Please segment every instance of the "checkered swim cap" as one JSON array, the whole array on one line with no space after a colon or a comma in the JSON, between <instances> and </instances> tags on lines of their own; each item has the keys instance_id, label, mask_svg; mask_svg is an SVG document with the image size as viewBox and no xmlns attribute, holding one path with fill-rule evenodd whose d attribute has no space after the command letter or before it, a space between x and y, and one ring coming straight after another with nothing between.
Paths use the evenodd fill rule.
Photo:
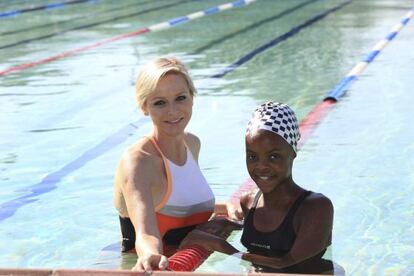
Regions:
<instances>
[{"instance_id":1,"label":"checkered swim cap","mask_svg":"<svg viewBox=\"0 0 414 276\"><path fill-rule=\"evenodd\" d=\"M292 109L288 106L286 104L270 102L266 102L258 107L253 113L251 119L248 124L247 130L247 134L252 133L260 129L268 130L280 136L286 140L288 144L290 144L295 152L297 152L297 144L300 138L299 128L297 119Z\"/></svg>"}]
</instances>

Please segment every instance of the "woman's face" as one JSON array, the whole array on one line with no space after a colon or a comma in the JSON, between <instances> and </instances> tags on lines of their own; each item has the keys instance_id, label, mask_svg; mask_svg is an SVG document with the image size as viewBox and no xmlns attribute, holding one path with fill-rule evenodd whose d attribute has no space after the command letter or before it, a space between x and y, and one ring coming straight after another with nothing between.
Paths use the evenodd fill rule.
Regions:
<instances>
[{"instance_id":1,"label":"woman's face","mask_svg":"<svg viewBox=\"0 0 414 276\"><path fill-rule=\"evenodd\" d=\"M142 109L145 115L149 115L151 118L156 129L160 132L170 135L175 135L183 133L191 117L192 113L193 98L191 94L185 78L181 74L173 73L169 73L161 78L158 83L154 92L149 95Z\"/></svg>"},{"instance_id":2,"label":"woman's face","mask_svg":"<svg viewBox=\"0 0 414 276\"><path fill-rule=\"evenodd\" d=\"M280 136L270 131L264 130L258 130L257 132L246 134L246 162L248 171L250 176L258 186L263 193L267 193L273 191L276 187L291 180L293 161L296 155L291 146Z\"/></svg>"}]
</instances>

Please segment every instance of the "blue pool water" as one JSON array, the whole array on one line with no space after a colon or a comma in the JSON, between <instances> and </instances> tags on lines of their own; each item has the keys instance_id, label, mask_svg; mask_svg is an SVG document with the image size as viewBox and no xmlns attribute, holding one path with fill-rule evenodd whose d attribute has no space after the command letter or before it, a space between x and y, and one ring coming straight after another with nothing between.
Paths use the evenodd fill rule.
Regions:
<instances>
[{"instance_id":1,"label":"blue pool water","mask_svg":"<svg viewBox=\"0 0 414 276\"><path fill-rule=\"evenodd\" d=\"M194 104L194 115L189 129L202 139L200 164L218 199L224 201L248 178L244 163L244 130L251 111L258 104L269 99L289 103L302 119L349 71L413 6L412 1L364 0L349 2L336 0L296 1L259 0L249 5L208 16L168 29L110 43L58 60L0 77L0 202L1 206L0 235L0 267L49 267L126 268L133 263L133 257L105 252L101 249L119 240L119 228L115 210L112 205L112 184L113 172L122 150L150 130L150 123L136 108L133 83L141 65L159 55L177 55L188 64L199 92ZM410 123L413 113L410 104L414 98L411 89L414 56L412 52L414 25L411 21L352 86L346 97L337 104L300 151L295 163L294 179L308 189L322 192L331 198L335 207L335 220L331 256L351 275L409 275L413 270L413 205L409 194L413 192L413 133ZM102 0L67 6L60 9L29 12L12 17L0 18L0 70L46 58L112 37L224 3L224 1L114 1ZM214 253L198 271L217 271L240 272L248 270L248 264ZM44 5L54 1L2 1L0 9L6 11ZM223 77L212 78L237 61L250 56L248 60ZM279 43L274 41L298 26L304 27ZM240 233L236 232L229 238L237 247ZM274 45L263 51L257 50L273 41ZM310 23L318 14L320 19Z\"/></svg>"}]
</instances>

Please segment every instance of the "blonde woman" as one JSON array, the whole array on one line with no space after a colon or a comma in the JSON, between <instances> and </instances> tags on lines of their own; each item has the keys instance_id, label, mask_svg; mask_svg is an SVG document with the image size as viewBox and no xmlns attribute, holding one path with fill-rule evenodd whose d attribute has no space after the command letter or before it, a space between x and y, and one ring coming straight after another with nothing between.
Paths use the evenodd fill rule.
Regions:
<instances>
[{"instance_id":1,"label":"blonde woman","mask_svg":"<svg viewBox=\"0 0 414 276\"><path fill-rule=\"evenodd\" d=\"M200 150L200 142L199 137L184 131L192 116L193 98L197 92L185 66L177 58L158 58L144 67L138 77L136 85L136 93L138 104L143 113L151 118L153 125L152 132L138 141L124 152L117 168L114 186L114 202L119 214L122 236L123 236L122 247L123 253L135 249L138 255L138 260L133 269L142 271L163 270L168 267L168 260L164 252L164 243L177 244L197 225L208 221L214 211L227 212L226 205L215 205L215 199L212 191L198 166L198 157ZM233 218L241 210L232 211Z\"/></svg>"}]
</instances>

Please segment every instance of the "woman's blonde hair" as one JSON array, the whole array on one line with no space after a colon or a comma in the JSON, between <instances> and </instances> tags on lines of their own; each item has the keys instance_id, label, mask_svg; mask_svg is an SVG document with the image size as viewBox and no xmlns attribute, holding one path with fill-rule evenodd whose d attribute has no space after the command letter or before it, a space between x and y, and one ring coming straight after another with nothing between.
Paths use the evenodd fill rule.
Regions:
<instances>
[{"instance_id":1,"label":"woman's blonde hair","mask_svg":"<svg viewBox=\"0 0 414 276\"><path fill-rule=\"evenodd\" d=\"M171 73L178 74L182 75L185 79L188 85L191 96L195 96L196 92L193 82L184 64L178 59L174 57L162 57L156 59L144 66L137 78L136 85L136 94L138 106L141 108L145 105L146 101L151 93L153 93L160 79L166 75Z\"/></svg>"}]
</instances>

